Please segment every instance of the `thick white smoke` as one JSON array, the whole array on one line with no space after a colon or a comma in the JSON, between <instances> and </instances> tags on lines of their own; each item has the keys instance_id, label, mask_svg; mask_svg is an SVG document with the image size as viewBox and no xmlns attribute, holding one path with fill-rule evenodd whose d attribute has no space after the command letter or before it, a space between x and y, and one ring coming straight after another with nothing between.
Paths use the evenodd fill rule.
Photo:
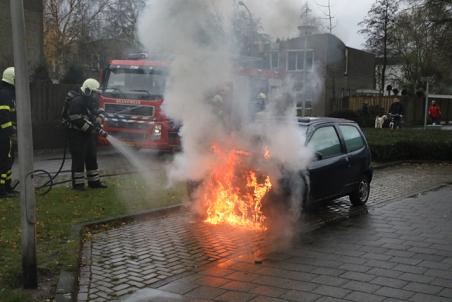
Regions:
<instances>
[{"instance_id":1,"label":"thick white smoke","mask_svg":"<svg viewBox=\"0 0 452 302\"><path fill-rule=\"evenodd\" d=\"M275 38L290 38L295 36L298 34L298 30L297 26L300 22L301 8L301 2L298 0L253 0L249 1L244 1L251 11L262 23L263 31Z\"/></svg>"},{"instance_id":2,"label":"thick white smoke","mask_svg":"<svg viewBox=\"0 0 452 302\"><path fill-rule=\"evenodd\" d=\"M233 33L234 0L149 0L138 26L140 40L150 53L158 53L168 56L169 74L164 106L165 114L183 124L181 130L183 153L177 155L169 170L169 176L172 181L202 180L217 162L209 147L215 142L226 148L238 148L259 154L266 145L272 154L273 165L262 165L262 169L273 177L279 177L283 171L296 171L306 168L312 157L310 150L304 146L305 136L298 126L295 114L295 103L278 102L278 96L274 96L266 110L257 118L250 115L248 111L255 96L251 95L246 79L238 73L236 38ZM283 36L288 37L296 33L299 19L299 8L294 0L266 0L262 1L254 0L246 3L262 21L265 31L279 37ZM292 86L282 87L280 93L284 96L284 90ZM260 137L260 143L256 143L255 137Z\"/></svg>"}]
</instances>

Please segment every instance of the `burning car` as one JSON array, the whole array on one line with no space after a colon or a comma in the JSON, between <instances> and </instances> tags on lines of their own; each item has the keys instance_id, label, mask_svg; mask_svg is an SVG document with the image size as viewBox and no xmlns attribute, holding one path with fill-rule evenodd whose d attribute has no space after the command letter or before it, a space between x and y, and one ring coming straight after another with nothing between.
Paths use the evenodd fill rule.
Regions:
<instances>
[{"instance_id":1,"label":"burning car","mask_svg":"<svg viewBox=\"0 0 452 302\"><path fill-rule=\"evenodd\" d=\"M212 150L217 156L219 162L209 177L201 182L189 182L188 187L189 194L203 203L204 216L206 222L214 224L225 223L259 229L265 229L265 210L269 203L289 204L295 197L303 208L308 208L323 201L330 200L345 196L349 196L352 205L363 205L368 201L373 173L371 165L371 154L364 134L356 123L348 120L328 118L303 118L298 120L298 126L300 130L306 137L305 145L315 153L314 159L304 171L290 172L281 171L278 179L273 179L262 171L252 168L263 164L254 164L255 160L271 161L272 154L265 147L262 154L258 155L242 150L234 150L227 152L214 146Z\"/></svg>"}]
</instances>

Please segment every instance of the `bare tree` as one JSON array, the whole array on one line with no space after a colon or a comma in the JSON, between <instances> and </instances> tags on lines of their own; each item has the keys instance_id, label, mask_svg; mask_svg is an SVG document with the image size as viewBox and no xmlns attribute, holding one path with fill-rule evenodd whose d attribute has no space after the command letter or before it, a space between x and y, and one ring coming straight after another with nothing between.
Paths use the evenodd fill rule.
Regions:
<instances>
[{"instance_id":1,"label":"bare tree","mask_svg":"<svg viewBox=\"0 0 452 302\"><path fill-rule=\"evenodd\" d=\"M238 50L240 54L246 56L255 57L259 56L259 44L265 44L268 38L263 34L263 29L259 19L255 18L247 8L243 9L245 10L240 10L235 16L234 21L234 25L235 37L236 37L239 50Z\"/></svg>"},{"instance_id":2,"label":"bare tree","mask_svg":"<svg viewBox=\"0 0 452 302\"><path fill-rule=\"evenodd\" d=\"M145 6L145 0L112 0L107 6L106 10L103 12L104 20L103 36L106 38L112 38L124 40L133 43L137 42L136 33L137 21L140 14L143 10Z\"/></svg>"},{"instance_id":3,"label":"bare tree","mask_svg":"<svg viewBox=\"0 0 452 302\"><path fill-rule=\"evenodd\" d=\"M407 85L412 87L416 85L416 82L420 81L421 77L431 72L432 62L433 62L434 50L432 49L433 41L433 36L431 35L429 25L425 22L427 17L424 12L418 9L412 9L414 10L404 12L400 14L397 21L397 25L395 29L397 37L394 44L395 53L401 61L403 74Z\"/></svg>"},{"instance_id":4,"label":"bare tree","mask_svg":"<svg viewBox=\"0 0 452 302\"><path fill-rule=\"evenodd\" d=\"M386 78L385 80L387 66L388 62L388 58L391 54L391 48L393 45L395 38L395 27L396 19L399 8L399 1L395 0L377 0L372 6L364 20L359 24L365 28L359 31L367 36L366 47L373 52L383 60L381 73L380 92L382 95L384 92Z\"/></svg>"},{"instance_id":5,"label":"bare tree","mask_svg":"<svg viewBox=\"0 0 452 302\"><path fill-rule=\"evenodd\" d=\"M440 91L450 85L452 78L452 4L451 0L411 0L407 2L411 5L399 15L396 26L397 35L396 44L397 55L402 59L404 76L409 87L416 87L423 76L434 76L434 90Z\"/></svg>"},{"instance_id":6,"label":"bare tree","mask_svg":"<svg viewBox=\"0 0 452 302\"><path fill-rule=\"evenodd\" d=\"M100 16L107 8L111 0L44 0L44 51L49 65L53 74L60 76L71 59L71 56L74 52L76 42L87 38L93 34L99 21Z\"/></svg>"}]
</instances>

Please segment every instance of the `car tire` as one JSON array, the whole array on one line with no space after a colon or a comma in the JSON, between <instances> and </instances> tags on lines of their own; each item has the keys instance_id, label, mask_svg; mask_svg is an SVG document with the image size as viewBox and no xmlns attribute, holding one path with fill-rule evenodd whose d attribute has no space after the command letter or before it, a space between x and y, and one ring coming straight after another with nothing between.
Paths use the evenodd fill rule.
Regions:
<instances>
[{"instance_id":1,"label":"car tire","mask_svg":"<svg viewBox=\"0 0 452 302\"><path fill-rule=\"evenodd\" d=\"M349 195L350 200L352 205L356 206L360 206L366 204L370 195L370 182L368 177L364 176L360 181L357 190L353 192Z\"/></svg>"}]
</instances>

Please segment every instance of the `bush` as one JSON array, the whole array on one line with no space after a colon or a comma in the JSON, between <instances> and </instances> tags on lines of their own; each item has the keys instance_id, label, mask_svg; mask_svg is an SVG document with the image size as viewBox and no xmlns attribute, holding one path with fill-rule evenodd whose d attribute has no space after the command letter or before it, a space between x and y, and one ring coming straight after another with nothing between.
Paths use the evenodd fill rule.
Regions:
<instances>
[{"instance_id":1,"label":"bush","mask_svg":"<svg viewBox=\"0 0 452 302\"><path fill-rule=\"evenodd\" d=\"M402 160L427 160L452 161L452 134L448 131L434 130L406 129L395 130L385 129L364 129L372 154L373 160L379 162L384 162Z\"/></svg>"}]
</instances>

